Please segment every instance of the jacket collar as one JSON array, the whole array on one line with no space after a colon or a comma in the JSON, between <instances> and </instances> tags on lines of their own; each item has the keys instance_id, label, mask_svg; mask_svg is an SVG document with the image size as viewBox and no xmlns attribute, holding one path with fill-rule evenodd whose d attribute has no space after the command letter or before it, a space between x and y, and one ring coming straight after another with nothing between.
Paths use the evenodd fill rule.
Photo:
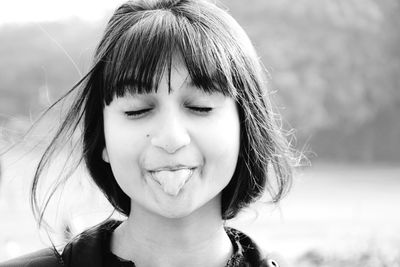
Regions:
<instances>
[{"instance_id":1,"label":"jacket collar","mask_svg":"<svg viewBox=\"0 0 400 267\"><path fill-rule=\"evenodd\" d=\"M109 220L86 231L74 238L64 249L62 254L62 258L66 266L83 267L91 266L102 267L103 265L103 252L109 250L109 245L111 233L121 224L121 221ZM279 266L275 262L267 259L253 240L245 234L235 229L227 227L225 229L234 247L235 253L229 261L226 267L247 266Z\"/></svg>"}]
</instances>

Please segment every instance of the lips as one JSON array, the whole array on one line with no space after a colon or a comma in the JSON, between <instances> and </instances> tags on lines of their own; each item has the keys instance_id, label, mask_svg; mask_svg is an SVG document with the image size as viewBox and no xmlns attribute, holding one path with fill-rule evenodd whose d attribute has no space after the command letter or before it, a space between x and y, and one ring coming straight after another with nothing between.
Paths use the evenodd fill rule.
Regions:
<instances>
[{"instance_id":1,"label":"lips","mask_svg":"<svg viewBox=\"0 0 400 267\"><path fill-rule=\"evenodd\" d=\"M152 177L161 187L166 194L173 196L177 196L183 187L186 183L192 176L195 168L182 167L178 167L168 168L164 167L158 169L154 171L149 171Z\"/></svg>"},{"instance_id":2,"label":"lips","mask_svg":"<svg viewBox=\"0 0 400 267\"><path fill-rule=\"evenodd\" d=\"M195 169L196 167L189 165L177 164L179 165L167 165L162 167L154 168L149 169L150 172L165 171L175 171L183 169Z\"/></svg>"}]
</instances>

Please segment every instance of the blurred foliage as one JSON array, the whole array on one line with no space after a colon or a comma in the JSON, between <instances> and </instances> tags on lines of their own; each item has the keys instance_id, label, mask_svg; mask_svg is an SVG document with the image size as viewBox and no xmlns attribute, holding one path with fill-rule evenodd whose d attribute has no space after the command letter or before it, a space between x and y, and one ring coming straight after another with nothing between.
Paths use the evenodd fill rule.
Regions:
<instances>
[{"instance_id":1,"label":"blurred foliage","mask_svg":"<svg viewBox=\"0 0 400 267\"><path fill-rule=\"evenodd\" d=\"M400 2L396 0L339 0L335 1L323 0L274 1L270 0L224 0L221 4L230 11L248 33L271 77L270 88L278 93L274 95L278 108L284 115L285 128L296 128L299 147L308 146L321 158L370 161L379 159L383 160L400 161L400 124L397 119L400 109ZM18 26L7 25L0 28L0 121L10 123L10 118L16 115L28 115L42 109L69 89L81 76L72 62L76 64L81 73L88 69L90 57L104 27L106 21L96 24L88 24L75 19L58 23L33 24Z\"/></svg>"},{"instance_id":2,"label":"blurred foliage","mask_svg":"<svg viewBox=\"0 0 400 267\"><path fill-rule=\"evenodd\" d=\"M303 254L296 262L296 266L303 267L390 267L400 267L400 254L397 249L387 250L380 249L375 246L371 246L366 249L361 249L356 252L349 252L340 254L334 253L326 253L316 250L311 250Z\"/></svg>"}]
</instances>

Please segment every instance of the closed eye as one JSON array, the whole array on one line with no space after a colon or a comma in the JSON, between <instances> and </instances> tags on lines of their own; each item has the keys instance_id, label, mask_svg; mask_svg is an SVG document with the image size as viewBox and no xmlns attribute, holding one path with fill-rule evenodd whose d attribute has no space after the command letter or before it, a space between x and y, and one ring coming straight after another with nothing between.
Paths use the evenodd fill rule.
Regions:
<instances>
[{"instance_id":1,"label":"closed eye","mask_svg":"<svg viewBox=\"0 0 400 267\"><path fill-rule=\"evenodd\" d=\"M127 117L139 117L143 115L144 115L152 110L151 108L148 108L144 109L128 111L124 112Z\"/></svg>"},{"instance_id":2,"label":"closed eye","mask_svg":"<svg viewBox=\"0 0 400 267\"><path fill-rule=\"evenodd\" d=\"M188 108L193 111L197 113L206 114L212 111L214 109L211 107L205 107L193 106L189 106Z\"/></svg>"}]
</instances>

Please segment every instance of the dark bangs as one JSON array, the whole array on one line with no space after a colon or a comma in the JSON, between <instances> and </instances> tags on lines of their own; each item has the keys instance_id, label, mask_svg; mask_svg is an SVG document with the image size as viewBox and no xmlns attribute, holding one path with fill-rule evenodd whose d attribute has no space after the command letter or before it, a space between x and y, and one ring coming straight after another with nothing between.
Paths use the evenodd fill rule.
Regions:
<instances>
[{"instance_id":1,"label":"dark bangs","mask_svg":"<svg viewBox=\"0 0 400 267\"><path fill-rule=\"evenodd\" d=\"M125 17L125 22L110 20L108 28L114 31L119 30L120 34L115 39L114 43L110 43L106 53L101 61L103 74L103 91L104 101L107 106L115 96L121 97L128 93L148 93L156 90L165 71L166 71L170 91L170 82L171 70L174 64L182 62L186 66L193 85L209 93L217 91L227 96L236 97L236 89L233 81L238 79L234 73L232 60L237 52L233 44L232 37L227 34L221 21L213 15L195 13L191 10L186 10L184 5L170 7L166 9L158 9L134 12ZM120 29L113 28L113 23L119 23ZM123 5L116 13L125 11ZM217 23L210 23L205 20L215 20ZM199 19L204 19L204 23L199 23ZM191 19L191 15L196 17Z\"/></svg>"}]
</instances>

